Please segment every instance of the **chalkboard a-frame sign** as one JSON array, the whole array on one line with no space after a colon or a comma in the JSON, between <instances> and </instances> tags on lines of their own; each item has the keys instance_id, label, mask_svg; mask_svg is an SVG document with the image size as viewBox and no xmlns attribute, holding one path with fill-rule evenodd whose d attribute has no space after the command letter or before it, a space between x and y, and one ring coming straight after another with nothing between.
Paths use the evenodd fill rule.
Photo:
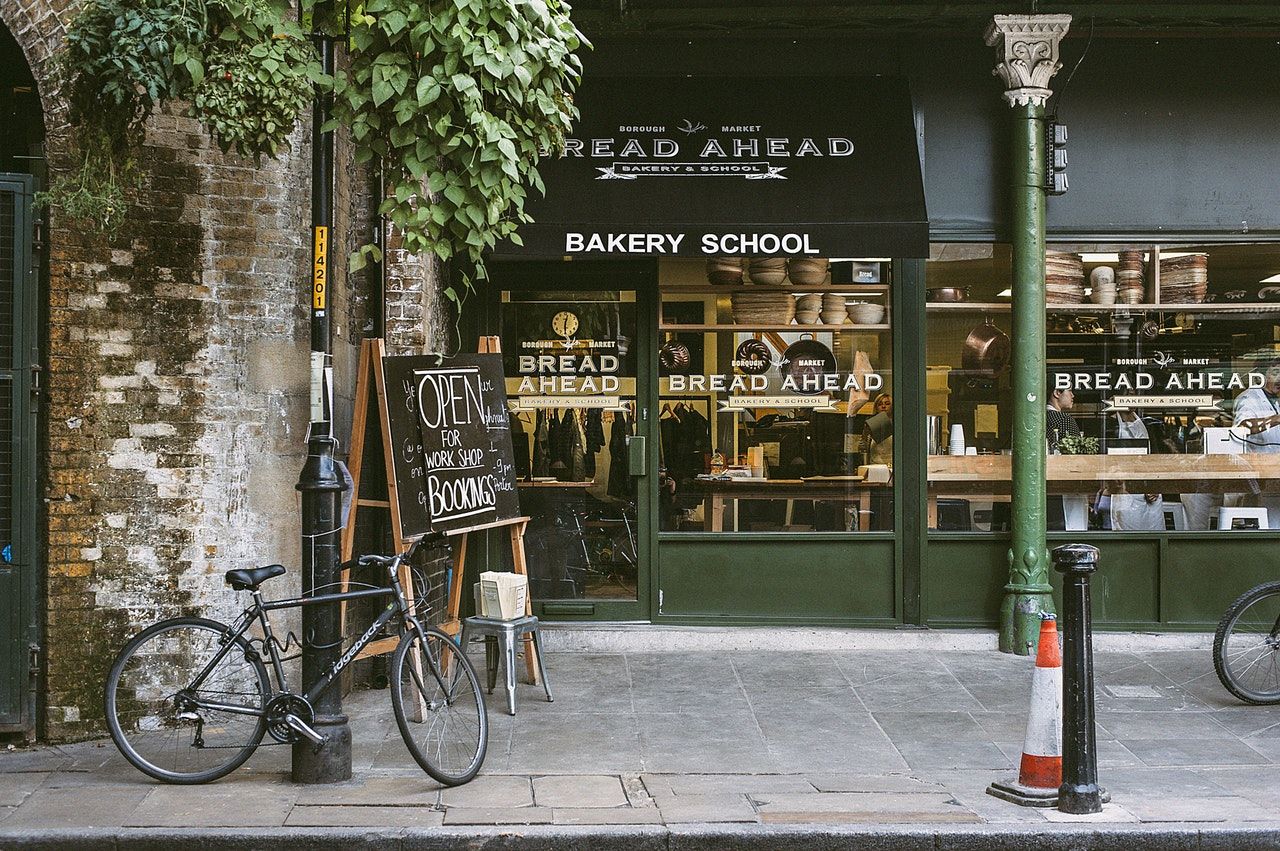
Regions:
<instances>
[{"instance_id":1,"label":"chalkboard a-frame sign","mask_svg":"<svg viewBox=\"0 0 1280 851\"><path fill-rule=\"evenodd\" d=\"M447 533L519 517L513 452L501 354L466 354L440 360L436 355L385 357L382 361L390 437L402 539L407 541L431 533Z\"/></svg>"}]
</instances>

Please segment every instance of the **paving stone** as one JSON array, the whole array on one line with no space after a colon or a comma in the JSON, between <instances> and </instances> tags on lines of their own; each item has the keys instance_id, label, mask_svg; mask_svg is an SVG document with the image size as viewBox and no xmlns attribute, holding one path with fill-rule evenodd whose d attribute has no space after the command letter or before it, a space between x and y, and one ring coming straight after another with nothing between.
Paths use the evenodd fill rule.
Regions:
<instances>
[{"instance_id":1,"label":"paving stone","mask_svg":"<svg viewBox=\"0 0 1280 851\"><path fill-rule=\"evenodd\" d=\"M801 793L814 791L813 787L804 777L786 774L644 774L643 781L652 794L679 795L730 795L748 793Z\"/></svg>"},{"instance_id":2,"label":"paving stone","mask_svg":"<svg viewBox=\"0 0 1280 851\"><path fill-rule=\"evenodd\" d=\"M652 797L640 775L636 774L627 774L620 777L629 805L633 807L646 807L651 808L655 806Z\"/></svg>"},{"instance_id":3,"label":"paving stone","mask_svg":"<svg viewBox=\"0 0 1280 851\"><path fill-rule=\"evenodd\" d=\"M750 822L758 822L758 816L745 795L688 795L657 799L658 807L666 824L687 823Z\"/></svg>"},{"instance_id":4,"label":"paving stone","mask_svg":"<svg viewBox=\"0 0 1280 851\"><path fill-rule=\"evenodd\" d=\"M1246 764L1264 764L1270 762L1265 756L1237 739L1169 739L1165 740L1125 740L1121 743L1149 766L1212 765L1232 766Z\"/></svg>"},{"instance_id":5,"label":"paving stone","mask_svg":"<svg viewBox=\"0 0 1280 851\"><path fill-rule=\"evenodd\" d=\"M441 803L448 808L481 808L506 809L532 807L534 803L530 779L525 776L511 776L482 774L468 783L460 786L441 789Z\"/></svg>"},{"instance_id":6,"label":"paving stone","mask_svg":"<svg viewBox=\"0 0 1280 851\"><path fill-rule=\"evenodd\" d=\"M1275 811L1260 807L1253 801L1240 796L1217 797L1202 797L1147 795L1127 797L1123 805L1143 822L1213 822L1278 821L1280 817Z\"/></svg>"},{"instance_id":7,"label":"paving stone","mask_svg":"<svg viewBox=\"0 0 1280 851\"><path fill-rule=\"evenodd\" d=\"M445 813L425 807L397 806L340 806L295 806L285 822L285 827L402 827L425 828L441 827Z\"/></svg>"},{"instance_id":8,"label":"paving stone","mask_svg":"<svg viewBox=\"0 0 1280 851\"><path fill-rule=\"evenodd\" d=\"M958 808L956 813L915 812L907 811L870 812L811 812L805 811L789 812L783 811L761 813L760 820L766 824L902 824L981 823L982 819L975 814Z\"/></svg>"},{"instance_id":9,"label":"paving stone","mask_svg":"<svg viewBox=\"0 0 1280 851\"><path fill-rule=\"evenodd\" d=\"M524 807L518 808L482 808L458 807L445 810L443 824L448 825L472 825L549 824L553 821L553 810L549 808Z\"/></svg>"},{"instance_id":10,"label":"paving stone","mask_svg":"<svg viewBox=\"0 0 1280 851\"><path fill-rule=\"evenodd\" d=\"M628 805L627 796L620 778L608 775L567 775L535 777L533 783L534 800L539 807L572 808L614 807Z\"/></svg>"},{"instance_id":11,"label":"paving stone","mask_svg":"<svg viewBox=\"0 0 1280 851\"><path fill-rule=\"evenodd\" d=\"M940 791L944 788L937 782L906 775L894 774L869 775L833 773L819 774L808 773L803 778L819 792L931 792ZM807 790L778 790L782 791L809 791Z\"/></svg>"},{"instance_id":12,"label":"paving stone","mask_svg":"<svg viewBox=\"0 0 1280 851\"><path fill-rule=\"evenodd\" d=\"M22 772L10 774L0 774L0 806L19 806L36 789L42 785L51 775L43 772Z\"/></svg>"},{"instance_id":13,"label":"paving stone","mask_svg":"<svg viewBox=\"0 0 1280 851\"><path fill-rule=\"evenodd\" d=\"M638 808L631 807L597 808L555 808L553 812L552 823L559 825L657 824L662 823L662 815L656 807Z\"/></svg>"},{"instance_id":14,"label":"paving stone","mask_svg":"<svg viewBox=\"0 0 1280 851\"><path fill-rule=\"evenodd\" d=\"M1131 812L1115 802L1103 804L1102 812L1094 814L1079 815L1064 813L1052 808L1047 808L1038 810L1048 821L1058 823L1096 823L1137 822L1138 818Z\"/></svg>"},{"instance_id":15,"label":"paving stone","mask_svg":"<svg viewBox=\"0 0 1280 851\"><path fill-rule=\"evenodd\" d=\"M92 794L85 794L83 789L36 790L4 822L5 828L47 828L53 826L68 828L114 828L122 826L133 811L155 787L141 785L133 788L118 788L93 789Z\"/></svg>"},{"instance_id":16,"label":"paving stone","mask_svg":"<svg viewBox=\"0 0 1280 851\"><path fill-rule=\"evenodd\" d=\"M420 771L414 775L394 777L371 777L346 783L303 786L299 790L297 804L301 806L321 805L338 806L413 806L432 807L440 802L440 785Z\"/></svg>"},{"instance_id":17,"label":"paving stone","mask_svg":"<svg viewBox=\"0 0 1280 851\"><path fill-rule=\"evenodd\" d=\"M952 769L1012 769L1014 762L994 744L989 742L961 742L949 743L943 742L912 744L898 741L897 746L911 770Z\"/></svg>"},{"instance_id":18,"label":"paving stone","mask_svg":"<svg viewBox=\"0 0 1280 851\"><path fill-rule=\"evenodd\" d=\"M283 825L298 795L299 788L283 784L257 784L241 783L224 786L166 786L153 789L123 822L126 827L251 827Z\"/></svg>"},{"instance_id":19,"label":"paving stone","mask_svg":"<svg viewBox=\"0 0 1280 851\"><path fill-rule=\"evenodd\" d=\"M1199 739L1234 738L1233 734L1216 721L1214 713L1190 711L1152 711L1148 712L1114 712L1100 713L1097 718L1098 727L1111 738L1120 740L1143 739Z\"/></svg>"},{"instance_id":20,"label":"paving stone","mask_svg":"<svg viewBox=\"0 0 1280 851\"><path fill-rule=\"evenodd\" d=\"M880 814L888 821L892 821L895 814L916 814L929 813L969 817L973 814L957 804L949 793L905 793L883 792L855 793L834 793L783 794L777 795L752 795L759 813L843 813L871 815Z\"/></svg>"},{"instance_id":21,"label":"paving stone","mask_svg":"<svg viewBox=\"0 0 1280 851\"><path fill-rule=\"evenodd\" d=\"M1130 800L1136 797L1151 797L1155 798L1179 796L1208 797L1226 796L1232 794L1232 788L1215 782L1214 776L1204 771L1182 768L1131 768L1108 771L1102 775L1102 785L1115 797ZM1270 777L1271 768L1260 769Z\"/></svg>"}]
</instances>

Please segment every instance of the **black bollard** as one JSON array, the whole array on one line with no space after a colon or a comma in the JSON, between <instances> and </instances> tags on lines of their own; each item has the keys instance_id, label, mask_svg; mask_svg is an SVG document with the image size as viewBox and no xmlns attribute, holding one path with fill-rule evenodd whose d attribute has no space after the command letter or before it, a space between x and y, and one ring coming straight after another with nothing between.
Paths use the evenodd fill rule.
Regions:
<instances>
[{"instance_id":1,"label":"black bollard","mask_svg":"<svg viewBox=\"0 0 1280 851\"><path fill-rule=\"evenodd\" d=\"M1058 809L1063 813L1088 814L1101 812L1103 802L1110 798L1098 785L1091 624L1090 576L1097 568L1098 548L1085 544L1067 544L1051 551L1055 569L1064 576L1062 623L1063 658L1063 782L1059 788Z\"/></svg>"}]
</instances>

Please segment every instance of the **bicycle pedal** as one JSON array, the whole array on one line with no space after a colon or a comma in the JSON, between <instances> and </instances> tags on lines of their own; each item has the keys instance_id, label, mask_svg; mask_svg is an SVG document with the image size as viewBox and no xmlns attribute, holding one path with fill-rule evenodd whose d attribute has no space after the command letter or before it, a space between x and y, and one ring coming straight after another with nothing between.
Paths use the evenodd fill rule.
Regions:
<instances>
[{"instance_id":1,"label":"bicycle pedal","mask_svg":"<svg viewBox=\"0 0 1280 851\"><path fill-rule=\"evenodd\" d=\"M196 722L200 721L200 717L197 713L190 711L184 711L177 714L177 720L185 722Z\"/></svg>"},{"instance_id":2,"label":"bicycle pedal","mask_svg":"<svg viewBox=\"0 0 1280 851\"><path fill-rule=\"evenodd\" d=\"M289 728L311 742L317 749L323 746L327 742L327 738L319 733L301 719L296 715L290 713L285 716L284 721Z\"/></svg>"}]
</instances>

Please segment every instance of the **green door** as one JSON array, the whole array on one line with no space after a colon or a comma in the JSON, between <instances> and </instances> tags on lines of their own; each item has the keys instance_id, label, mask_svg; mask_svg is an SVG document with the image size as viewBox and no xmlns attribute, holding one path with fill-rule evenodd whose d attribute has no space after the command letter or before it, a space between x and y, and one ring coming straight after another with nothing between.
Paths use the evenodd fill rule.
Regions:
<instances>
[{"instance_id":1,"label":"green door","mask_svg":"<svg viewBox=\"0 0 1280 851\"><path fill-rule=\"evenodd\" d=\"M33 672L31 666L38 625L36 562L34 542L35 500L35 408L33 400L36 345L36 321L32 251L33 218L32 213L33 178L26 175L0 174L0 732L30 730L34 714Z\"/></svg>"},{"instance_id":2,"label":"green door","mask_svg":"<svg viewBox=\"0 0 1280 851\"><path fill-rule=\"evenodd\" d=\"M650 609L651 522L655 465L652 453L650 400L654 282L652 263L519 261L490 264L492 280L483 323L487 333L500 335L516 452L521 511L531 519L524 536L534 613L547 619L648 620ZM485 561L498 565L496 553Z\"/></svg>"}]
</instances>

